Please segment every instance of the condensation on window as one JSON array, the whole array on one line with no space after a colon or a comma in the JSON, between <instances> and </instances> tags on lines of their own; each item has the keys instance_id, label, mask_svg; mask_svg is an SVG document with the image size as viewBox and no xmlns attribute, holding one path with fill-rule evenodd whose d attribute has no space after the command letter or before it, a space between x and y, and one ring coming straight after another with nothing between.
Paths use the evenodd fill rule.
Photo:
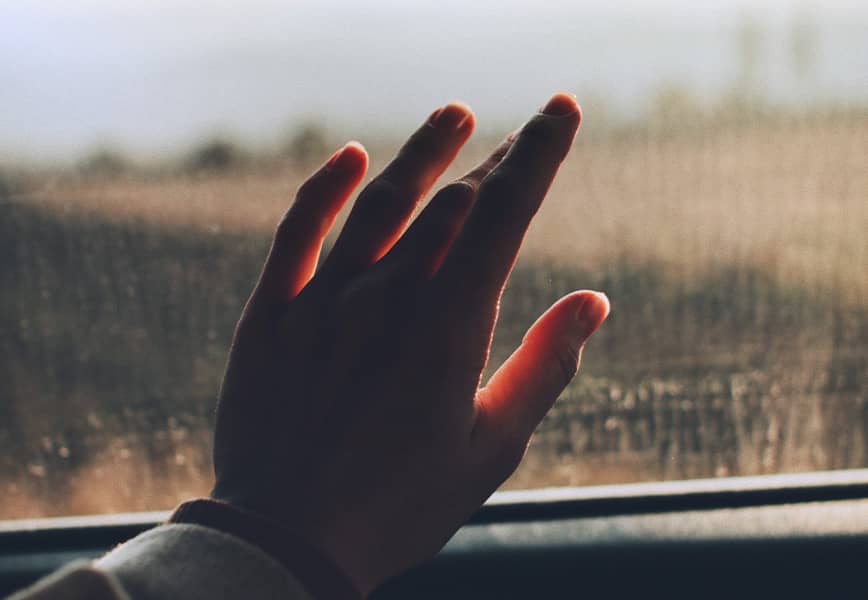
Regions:
<instances>
[{"instance_id":1,"label":"condensation on window","mask_svg":"<svg viewBox=\"0 0 868 600\"><path fill-rule=\"evenodd\" d=\"M574 82L586 116L582 131L529 235L504 297L490 363L500 364L536 317L563 293L585 288L604 290L612 301L612 315L586 347L582 369L536 432L524 463L506 485L511 489L748 475L868 467L868 97L838 80L840 63L868 56L864 36L852 36L853 23L826 19L803 3L768 15L729 11L720 28L703 21L695 30L663 10L655 27L676 33L638 53L628 14L600 14L602 32L584 44L578 15L566 14L552 38L550 21L506 15L505 21L527 33L526 54L564 49L576 79L554 82L533 74L546 68L529 57L502 71L488 69L455 80L430 67L413 76L429 78L418 88L474 97L481 131L446 177L472 166L529 109L518 92L487 100L478 83L505 91L525 80L537 99ZM361 137L371 152L374 171L383 165L407 131L443 97L407 92L407 72L392 82L338 71L364 99L379 98L376 114L356 129L357 112L322 101L329 87L307 86L306 94L323 108L294 113L291 105L266 115L283 136L166 136L170 150L148 151L136 127L119 127L118 142L80 149L67 139L43 151L0 153L0 508L0 519L166 509L183 499L209 492L214 404L234 324L261 265L274 226L305 173L348 137ZM474 57L499 32L480 30L457 38ZM410 95L414 116L391 124L389 106ZM283 77L314 78L288 55ZM229 125L236 111L257 111L253 102L223 107ZM618 84L632 75L631 64L646 86ZM584 77L583 70L608 70L606 77ZM250 67L258 78L276 77L270 70ZM147 109L162 115L155 97ZM436 42L417 52L437 52Z\"/></svg>"}]
</instances>

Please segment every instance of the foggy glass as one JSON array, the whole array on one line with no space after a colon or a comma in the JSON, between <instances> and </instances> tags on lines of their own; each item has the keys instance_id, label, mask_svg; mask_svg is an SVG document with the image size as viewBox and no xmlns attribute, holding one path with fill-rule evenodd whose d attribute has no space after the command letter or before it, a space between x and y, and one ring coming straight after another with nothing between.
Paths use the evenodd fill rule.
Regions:
<instances>
[{"instance_id":1,"label":"foggy glass","mask_svg":"<svg viewBox=\"0 0 868 600\"><path fill-rule=\"evenodd\" d=\"M262 263L273 228L306 174L347 139L360 139L370 151L374 174L430 110L455 97L468 101L477 113L480 130L442 181L470 167L553 91L575 91L586 117L581 132L530 232L504 298L490 363L497 365L516 347L530 323L558 297L577 288L603 289L612 301L612 316L588 344L581 372L540 426L525 461L506 487L531 488L868 467L868 168L868 80L868 11L855 2L706 3L662 2L655 10L625 1L604 8L578 3L481 2L462 15L459 3L252 3L243 10L218 2L208 12L186 3L146 7L93 0L76 8L37 3L0 9L0 116L0 493L0 518L168 509L182 499L209 492L212 413L233 327Z\"/></svg>"}]
</instances>

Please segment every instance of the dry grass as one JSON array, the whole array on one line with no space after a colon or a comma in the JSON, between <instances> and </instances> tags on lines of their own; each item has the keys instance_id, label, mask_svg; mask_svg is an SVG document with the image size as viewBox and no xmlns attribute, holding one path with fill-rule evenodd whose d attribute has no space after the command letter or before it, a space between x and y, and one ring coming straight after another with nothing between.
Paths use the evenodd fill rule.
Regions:
<instances>
[{"instance_id":1,"label":"dry grass","mask_svg":"<svg viewBox=\"0 0 868 600\"><path fill-rule=\"evenodd\" d=\"M580 380L570 387L538 431L525 462L508 487L572 485L868 466L868 184L868 118L854 114L652 134L636 131L578 141L527 238L523 256L505 296L492 362L508 354L537 314L561 294L580 287L604 288L613 300L613 316L589 346ZM0 518L167 508L181 498L207 492L210 476L208 441L212 405L234 319L255 276L271 231L302 177L292 170L271 168L194 178L104 180L59 178L42 183L1 208L9 218L0 221L0 353L0 489L5 494ZM483 156L485 147L472 145L446 177L454 176ZM393 148L372 151L375 173Z\"/></svg>"},{"instance_id":2,"label":"dry grass","mask_svg":"<svg viewBox=\"0 0 868 600\"><path fill-rule=\"evenodd\" d=\"M584 141L580 135L527 238L522 255L528 259L551 259L564 265L596 268L630 257L663 264L680 276L689 277L721 265L754 265L784 281L806 287L817 285L828 290L830 285L848 301L863 304L868 296L868 279L864 276L868 259L868 168L868 117L859 115L773 122L710 132L692 131L661 138L646 133ZM184 226L229 234L270 233L304 176L288 168L231 173L221 176L151 180L55 182L35 194L48 208L121 220L134 219L171 227ZM473 143L443 179L457 175L483 158L486 147ZM376 173L393 150L381 147L373 153L371 173Z\"/></svg>"}]
</instances>

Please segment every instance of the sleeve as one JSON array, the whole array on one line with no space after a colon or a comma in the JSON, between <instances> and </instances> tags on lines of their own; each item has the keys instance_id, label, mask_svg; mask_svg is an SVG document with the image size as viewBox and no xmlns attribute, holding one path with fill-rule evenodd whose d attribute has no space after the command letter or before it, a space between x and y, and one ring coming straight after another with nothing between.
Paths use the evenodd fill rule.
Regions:
<instances>
[{"instance_id":1,"label":"sleeve","mask_svg":"<svg viewBox=\"0 0 868 600\"><path fill-rule=\"evenodd\" d=\"M167 598L182 598L186 600L238 599L255 598L265 600L360 600L361 596L337 566L315 549L297 539L267 520L232 506L210 500L197 500L183 504L174 514L169 523L148 531L119 546L97 561L74 563L10 598L14 600L160 600Z\"/></svg>"},{"instance_id":2,"label":"sleeve","mask_svg":"<svg viewBox=\"0 0 868 600\"><path fill-rule=\"evenodd\" d=\"M88 561L76 561L68 565L30 587L11 596L6 600L132 600L113 576L92 566Z\"/></svg>"},{"instance_id":3,"label":"sleeve","mask_svg":"<svg viewBox=\"0 0 868 600\"><path fill-rule=\"evenodd\" d=\"M132 600L161 600L167 598L181 598L193 600L260 598L264 600L313 600L313 598L287 569L264 551L236 537L208 527L190 524L169 524L155 528L125 543L94 563L95 567L117 580Z\"/></svg>"},{"instance_id":4,"label":"sleeve","mask_svg":"<svg viewBox=\"0 0 868 600\"><path fill-rule=\"evenodd\" d=\"M169 524L152 529L123 544L95 562L75 562L13 596L8 600L162 600L176 598L188 600L239 599L255 598L265 600L314 600L298 580L282 565L262 550L235 537L207 527L187 524Z\"/></svg>"}]
</instances>

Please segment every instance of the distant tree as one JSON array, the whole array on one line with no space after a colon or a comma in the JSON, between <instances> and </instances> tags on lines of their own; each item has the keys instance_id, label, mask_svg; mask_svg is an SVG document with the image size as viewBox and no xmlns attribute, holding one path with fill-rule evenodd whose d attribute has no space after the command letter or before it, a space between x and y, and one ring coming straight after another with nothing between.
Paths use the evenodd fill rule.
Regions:
<instances>
[{"instance_id":1,"label":"distant tree","mask_svg":"<svg viewBox=\"0 0 868 600\"><path fill-rule=\"evenodd\" d=\"M789 39L789 45L792 69L795 75L799 80L804 81L808 79L812 73L819 44L819 32L813 18L805 7L795 9L790 26Z\"/></svg>"},{"instance_id":2,"label":"distant tree","mask_svg":"<svg viewBox=\"0 0 868 600\"><path fill-rule=\"evenodd\" d=\"M740 99L739 103L746 107L753 106L758 108L761 103L761 92L759 88L759 69L765 49L767 33L761 22L754 15L744 14L737 27L735 43L738 63L738 73L733 96Z\"/></svg>"},{"instance_id":3,"label":"distant tree","mask_svg":"<svg viewBox=\"0 0 868 600\"><path fill-rule=\"evenodd\" d=\"M189 172L220 172L229 170L238 166L243 162L244 157L242 151L232 142L222 138L214 138L198 146L190 153L185 161L185 169Z\"/></svg>"},{"instance_id":4,"label":"distant tree","mask_svg":"<svg viewBox=\"0 0 868 600\"><path fill-rule=\"evenodd\" d=\"M312 122L307 122L298 128L290 137L285 147L285 152L296 165L306 167L323 159L328 149L328 142L325 129L322 125Z\"/></svg>"},{"instance_id":5,"label":"distant tree","mask_svg":"<svg viewBox=\"0 0 868 600\"><path fill-rule=\"evenodd\" d=\"M78 172L83 175L110 178L116 177L128 172L131 168L131 163L119 151L109 148L99 148L88 155L78 163L77 168Z\"/></svg>"},{"instance_id":6,"label":"distant tree","mask_svg":"<svg viewBox=\"0 0 868 600\"><path fill-rule=\"evenodd\" d=\"M673 84L661 87L652 97L649 107L649 124L651 128L670 132L694 125L702 119L702 109L696 98L684 86Z\"/></svg>"}]
</instances>

